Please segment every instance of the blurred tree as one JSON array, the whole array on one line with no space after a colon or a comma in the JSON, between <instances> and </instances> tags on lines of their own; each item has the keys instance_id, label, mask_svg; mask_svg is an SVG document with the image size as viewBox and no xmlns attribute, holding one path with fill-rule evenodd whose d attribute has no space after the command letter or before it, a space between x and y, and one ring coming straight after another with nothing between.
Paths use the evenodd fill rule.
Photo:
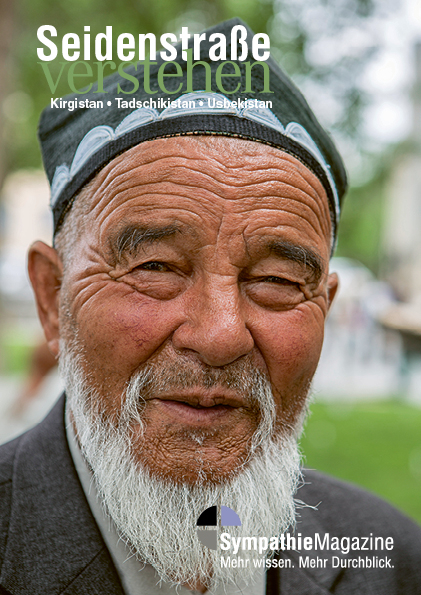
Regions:
<instances>
[{"instance_id":1,"label":"blurred tree","mask_svg":"<svg viewBox=\"0 0 421 595\"><path fill-rule=\"evenodd\" d=\"M14 4L8 0L0 0L0 106L3 106L4 101L8 94L10 88L11 68L11 55L12 36L14 28ZM4 118L4 111L0 109L0 189L2 186L7 169L5 145L6 145Z\"/></svg>"},{"instance_id":2,"label":"blurred tree","mask_svg":"<svg viewBox=\"0 0 421 595\"><path fill-rule=\"evenodd\" d=\"M341 221L338 245L335 255L349 257L358 260L378 275L381 262L380 244L383 222L383 216L384 194L387 181L387 164L389 160L385 159L379 159L377 167L370 179L361 185L351 186L345 201Z\"/></svg>"},{"instance_id":3,"label":"blurred tree","mask_svg":"<svg viewBox=\"0 0 421 595\"><path fill-rule=\"evenodd\" d=\"M240 16L256 31L267 31L271 36L274 56L305 90L309 98L323 88L325 109L316 102L315 108L319 115L331 128L354 138L358 136L361 107L364 103L364 95L356 84L355 73L373 49L363 39L357 48L344 47L343 38L357 29L364 31L363 22L373 13L375 6L372 0L314 0L310 5L304 0L178 0L177 4L170 0L121 0L117 3L113 0L19 0L15 3L19 28L13 49L16 66L15 88L20 93L12 111L13 129L10 164L12 168L39 165L39 154L35 145L36 122L42 108L49 102L50 93L36 55L36 49L40 44L36 37L38 27L46 24L55 25L60 39L68 31L83 36L83 25L90 25L92 37L105 30L106 25L113 25L114 39L122 32L143 33L152 32L159 35L167 31L178 31L186 24L193 33L232 16ZM66 84L60 84L56 96L69 92ZM52 69L59 64L49 63Z\"/></svg>"}]
</instances>

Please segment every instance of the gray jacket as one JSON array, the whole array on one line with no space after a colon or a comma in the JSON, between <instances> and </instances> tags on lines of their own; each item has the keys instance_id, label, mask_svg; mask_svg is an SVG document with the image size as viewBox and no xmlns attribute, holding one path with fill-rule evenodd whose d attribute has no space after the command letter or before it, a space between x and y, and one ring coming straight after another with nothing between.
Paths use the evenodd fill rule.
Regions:
<instances>
[{"instance_id":1,"label":"gray jacket","mask_svg":"<svg viewBox=\"0 0 421 595\"><path fill-rule=\"evenodd\" d=\"M64 398L62 398L43 422L25 434L0 448L0 595L124 595L120 581L85 498L69 452L64 429ZM298 491L298 498L317 509L303 508L297 530L303 536L326 535L341 537L374 536L394 537L393 551L352 551L347 554L336 551L319 551L281 552L280 557L291 558L295 568L269 569L267 575L267 595L346 595L421 595L421 529L383 501L361 490L309 470L305 475L307 484ZM334 568L330 561L333 555L344 561L357 557L389 557L391 569ZM317 563L318 558L329 558L327 563ZM313 567L307 556L314 559Z\"/></svg>"}]
</instances>

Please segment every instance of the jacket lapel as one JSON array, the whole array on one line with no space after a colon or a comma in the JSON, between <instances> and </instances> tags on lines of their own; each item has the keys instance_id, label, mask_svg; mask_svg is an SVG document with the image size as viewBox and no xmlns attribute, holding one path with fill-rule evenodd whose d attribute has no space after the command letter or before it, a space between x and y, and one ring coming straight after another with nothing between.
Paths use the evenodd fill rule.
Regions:
<instances>
[{"instance_id":1,"label":"jacket lapel","mask_svg":"<svg viewBox=\"0 0 421 595\"><path fill-rule=\"evenodd\" d=\"M299 566L299 555L295 552L289 552L288 554L282 553L278 558L291 561L292 567L287 567L279 569L270 568L267 573L266 591L266 595L329 595L332 587L336 580L340 571L335 570L330 567L323 570L319 569L305 569Z\"/></svg>"},{"instance_id":2,"label":"jacket lapel","mask_svg":"<svg viewBox=\"0 0 421 595\"><path fill-rule=\"evenodd\" d=\"M291 561L292 568L284 568L280 570L281 595L288 595L292 593L296 595L328 595L339 576L341 569L332 567L330 552L322 551L306 550L296 551L291 550L283 552L284 559ZM307 537L314 537L317 533L322 536L329 531L322 524L317 507L321 501L307 503L310 504L299 509L295 534L300 533L303 540ZM309 497L306 493L306 483L300 490L300 498L306 502Z\"/></svg>"},{"instance_id":3,"label":"jacket lapel","mask_svg":"<svg viewBox=\"0 0 421 595\"><path fill-rule=\"evenodd\" d=\"M332 568L330 552L319 551L300 551L286 550L279 553L279 558L285 560L285 567L278 569L270 569L267 574L267 584L266 595L329 595L332 591L330 590L337 580L341 572L341 568ZM295 534L300 533L302 538L309 537L314 538L314 534L324 535L326 530L321 523L317 508L318 502L309 503L309 507L300 508ZM300 498L304 496L303 501L307 500L305 485L300 489ZM336 553L341 557L341 552Z\"/></svg>"},{"instance_id":4,"label":"jacket lapel","mask_svg":"<svg viewBox=\"0 0 421 595\"><path fill-rule=\"evenodd\" d=\"M16 454L13 475L12 500L7 547L0 579L0 584L13 595L26 595L30 593L40 593L75 595L123 595L119 578L89 508L75 470L67 444L64 425L64 397L62 397L46 419L38 426L22 437Z\"/></svg>"},{"instance_id":5,"label":"jacket lapel","mask_svg":"<svg viewBox=\"0 0 421 595\"><path fill-rule=\"evenodd\" d=\"M329 595L331 592L328 587L318 582L317 578L311 575L302 569L296 568L294 568L281 570L281 589L280 591L281 595Z\"/></svg>"}]
</instances>

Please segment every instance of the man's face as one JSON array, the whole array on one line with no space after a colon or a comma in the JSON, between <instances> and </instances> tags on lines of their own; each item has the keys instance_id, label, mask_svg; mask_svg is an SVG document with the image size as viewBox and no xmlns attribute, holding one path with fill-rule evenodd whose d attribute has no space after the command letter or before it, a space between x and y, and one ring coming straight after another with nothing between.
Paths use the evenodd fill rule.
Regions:
<instances>
[{"instance_id":1,"label":"man's face","mask_svg":"<svg viewBox=\"0 0 421 595\"><path fill-rule=\"evenodd\" d=\"M194 483L200 472L216 482L234 474L249 453L251 441L260 421L259 409L230 380L231 370L257 370L269 379L275 400L278 431L287 431L300 417L321 350L324 322L337 279L327 276L331 228L326 194L317 178L293 156L259 143L221 137L181 137L145 142L118 157L102 170L90 185L91 207L76 247L77 253L65 270L60 295L60 321L55 330L48 322L47 336L54 347L58 337L68 341L77 340L87 377L100 396L99 410L115 425L128 383L144 366L170 371L177 379L146 395L142 408L143 432L139 426L132 429L132 454L154 475Z\"/></svg>"}]
</instances>

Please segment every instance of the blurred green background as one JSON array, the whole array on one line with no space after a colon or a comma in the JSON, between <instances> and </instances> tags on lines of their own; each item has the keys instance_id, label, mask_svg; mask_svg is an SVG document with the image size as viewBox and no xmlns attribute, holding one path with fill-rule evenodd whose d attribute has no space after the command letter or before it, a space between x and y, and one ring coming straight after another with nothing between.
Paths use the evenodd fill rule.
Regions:
<instances>
[{"instance_id":1,"label":"blurred green background","mask_svg":"<svg viewBox=\"0 0 421 595\"><path fill-rule=\"evenodd\" d=\"M421 523L421 446L420 441L421 409L401 402L397 399L388 401L340 404L330 403L315 403L301 443L306 467L319 470L364 487L381 496Z\"/></svg>"}]
</instances>

